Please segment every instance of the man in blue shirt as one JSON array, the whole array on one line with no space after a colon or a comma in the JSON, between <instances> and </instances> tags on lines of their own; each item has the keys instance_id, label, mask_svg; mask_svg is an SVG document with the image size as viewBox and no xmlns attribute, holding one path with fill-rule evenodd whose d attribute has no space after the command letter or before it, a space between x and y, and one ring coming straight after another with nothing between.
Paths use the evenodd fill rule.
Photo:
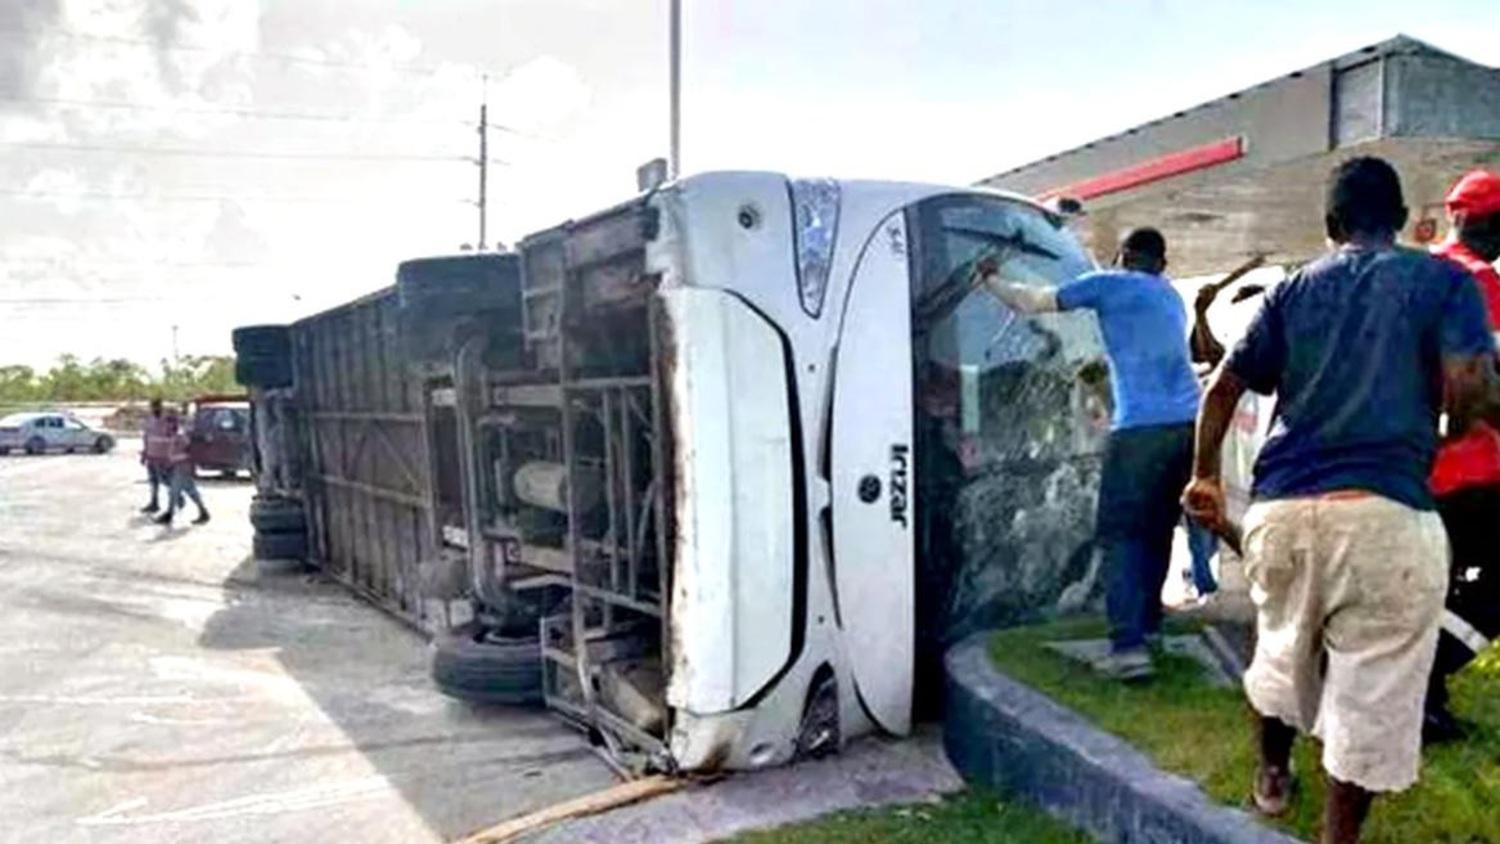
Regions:
<instances>
[{"instance_id":1,"label":"man in blue shirt","mask_svg":"<svg viewBox=\"0 0 1500 844\"><path fill-rule=\"evenodd\" d=\"M1459 266L1393 244L1406 216L1399 180L1389 163L1358 157L1336 167L1327 196L1326 229L1338 250L1307 266L1267 295L1261 310L1208 388L1198 425L1193 481L1183 497L1191 513L1220 531L1225 527L1219 452L1235 406L1246 389L1277 397L1277 420L1255 465L1252 504L1244 523L1245 568L1257 609L1257 651L1243 685L1260 719L1260 765L1252 791L1257 808L1272 815L1286 811L1291 784L1290 753L1297 730L1320 737L1328 782L1324 842L1355 842L1374 793L1406 789L1418 779L1423 701L1447 585L1448 545L1427 481L1437 447L1440 410L1447 409L1449 436L1458 436L1476 419L1493 415L1493 344L1477 287Z\"/></svg>"},{"instance_id":2,"label":"man in blue shirt","mask_svg":"<svg viewBox=\"0 0 1500 844\"><path fill-rule=\"evenodd\" d=\"M1169 567L1174 529L1181 517L1179 494L1190 473L1193 430L1200 394L1189 356L1187 316L1184 304L1163 274L1166 266L1166 241L1156 229L1140 228L1127 234L1116 257L1116 269L1088 273L1055 290L1002 282L993 261L981 263L977 270L989 289L1008 306L1023 313L1084 309L1097 313L1109 361L1114 410L1097 507L1096 538L1102 545L1109 586L1107 600L1112 653L1098 664L1099 670L1121 679L1142 679L1154 673L1147 641L1160 633L1162 614L1160 598Z\"/></svg>"}]
</instances>

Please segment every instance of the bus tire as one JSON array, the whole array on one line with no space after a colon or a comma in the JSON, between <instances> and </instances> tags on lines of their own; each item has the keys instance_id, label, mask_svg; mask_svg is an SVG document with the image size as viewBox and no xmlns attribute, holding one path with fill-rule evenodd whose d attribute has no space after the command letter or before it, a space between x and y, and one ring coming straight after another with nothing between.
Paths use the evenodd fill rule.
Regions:
<instances>
[{"instance_id":1,"label":"bus tire","mask_svg":"<svg viewBox=\"0 0 1500 844\"><path fill-rule=\"evenodd\" d=\"M307 538L305 532L286 532L282 533L257 533L253 540L253 552L256 560L288 560L303 561L307 555Z\"/></svg>"},{"instance_id":2,"label":"bus tire","mask_svg":"<svg viewBox=\"0 0 1500 844\"><path fill-rule=\"evenodd\" d=\"M266 502L257 501L252 504L250 519L256 531L261 534L306 533L306 521L305 514L300 504L289 500Z\"/></svg>"},{"instance_id":3,"label":"bus tire","mask_svg":"<svg viewBox=\"0 0 1500 844\"><path fill-rule=\"evenodd\" d=\"M432 677L437 688L446 695L466 702L518 706L539 706L543 704L541 643L538 636L509 637L492 634L476 622L468 622L440 635L434 642L432 661Z\"/></svg>"}]
</instances>

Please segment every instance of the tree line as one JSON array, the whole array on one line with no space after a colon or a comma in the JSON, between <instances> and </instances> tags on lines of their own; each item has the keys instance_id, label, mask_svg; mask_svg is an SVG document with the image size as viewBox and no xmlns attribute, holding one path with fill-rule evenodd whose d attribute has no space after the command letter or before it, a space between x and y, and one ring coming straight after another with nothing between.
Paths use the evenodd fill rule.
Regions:
<instances>
[{"instance_id":1,"label":"tree line","mask_svg":"<svg viewBox=\"0 0 1500 844\"><path fill-rule=\"evenodd\" d=\"M185 401L199 395L214 393L239 393L244 391L234 379L235 359L231 356L184 356L175 361L162 360L156 373L131 360L98 358L85 362L73 355L62 355L50 369L41 372L25 365L0 365L0 404L18 404L93 401L144 401L157 396L169 401Z\"/></svg>"}]
</instances>

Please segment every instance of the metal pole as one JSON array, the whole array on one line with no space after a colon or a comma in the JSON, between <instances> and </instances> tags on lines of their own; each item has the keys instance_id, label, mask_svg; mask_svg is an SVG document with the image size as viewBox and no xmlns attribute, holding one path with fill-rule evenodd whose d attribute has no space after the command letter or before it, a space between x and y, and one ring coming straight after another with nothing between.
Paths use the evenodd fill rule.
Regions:
<instances>
[{"instance_id":1,"label":"metal pole","mask_svg":"<svg viewBox=\"0 0 1500 844\"><path fill-rule=\"evenodd\" d=\"M478 192L479 232L475 251L484 251L487 237L487 167L488 163L487 148L487 75L485 81L485 90L479 111L479 181Z\"/></svg>"},{"instance_id":2,"label":"metal pole","mask_svg":"<svg viewBox=\"0 0 1500 844\"><path fill-rule=\"evenodd\" d=\"M681 0L670 0L670 129L669 178L676 179L680 173L680 117L681 59Z\"/></svg>"}]
</instances>

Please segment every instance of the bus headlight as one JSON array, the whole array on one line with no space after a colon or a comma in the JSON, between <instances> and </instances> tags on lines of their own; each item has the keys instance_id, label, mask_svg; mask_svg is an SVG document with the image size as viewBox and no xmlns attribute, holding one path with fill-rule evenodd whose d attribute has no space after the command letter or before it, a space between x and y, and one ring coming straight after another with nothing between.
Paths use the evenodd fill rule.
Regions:
<instances>
[{"instance_id":1,"label":"bus headlight","mask_svg":"<svg viewBox=\"0 0 1500 844\"><path fill-rule=\"evenodd\" d=\"M797 278L802 309L813 318L820 316L827 288L836 238L840 204L840 190L837 182L830 179L791 180L790 186L797 265Z\"/></svg>"}]
</instances>

